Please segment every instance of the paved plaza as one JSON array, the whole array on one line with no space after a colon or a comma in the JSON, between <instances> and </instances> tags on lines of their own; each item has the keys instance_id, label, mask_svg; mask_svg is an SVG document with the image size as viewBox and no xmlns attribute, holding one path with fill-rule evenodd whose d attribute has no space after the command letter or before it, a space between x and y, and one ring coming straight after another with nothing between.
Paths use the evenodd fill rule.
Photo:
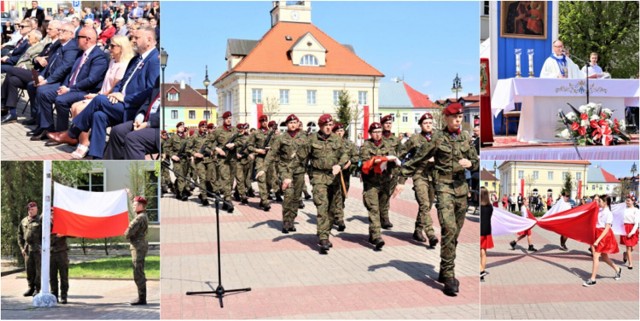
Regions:
<instances>
[{"instance_id":1,"label":"paved plaza","mask_svg":"<svg viewBox=\"0 0 640 321\"><path fill-rule=\"evenodd\" d=\"M535 254L526 251L527 244L526 239L519 241L516 250L511 250L509 243L515 236L503 236L494 238L495 248L488 250L487 269L490 273L480 287L482 319L639 319L639 268L637 251L633 253L634 269L629 271L622 262L622 252L625 247L620 245L621 252L610 256L615 264L623 268L621 280L614 281L614 271L601 260L598 271L597 284L591 287L583 287L581 283L591 275L592 260L586 244L571 240L567 242L568 251L562 251L559 246L559 235L534 226L533 233L533 243L538 250Z\"/></svg>"},{"instance_id":2,"label":"paved plaza","mask_svg":"<svg viewBox=\"0 0 640 321\"><path fill-rule=\"evenodd\" d=\"M479 319L478 247L479 216L468 214L459 241L456 274L461 283L459 296L447 297L442 292L443 285L437 282L439 264L439 246L430 250L423 244L412 240L417 205L409 182L402 194L391 203L391 219L394 225L392 230L382 231L386 244L381 252L375 252L368 242L368 217L362 201L362 185L357 178L351 178L351 187L345 210L347 229L343 232L332 231L333 246L328 255L319 255L316 232L316 209L311 200L305 202L305 208L299 211L296 223L297 232L281 234L281 204L274 202L270 213L257 208L258 198L250 198L249 206L237 204L234 214L220 212L222 272L222 284L226 289L252 287L252 291L244 293L231 293L224 297L224 308L220 308L217 298L212 295L185 296L186 291L207 291L217 288L215 209L211 206L203 208L195 195L186 202L177 201L170 193L162 197L161 264L161 317L171 319L245 319L249 318L302 319ZM430 215L436 220L435 229L440 235L435 208Z\"/></svg>"}]
</instances>

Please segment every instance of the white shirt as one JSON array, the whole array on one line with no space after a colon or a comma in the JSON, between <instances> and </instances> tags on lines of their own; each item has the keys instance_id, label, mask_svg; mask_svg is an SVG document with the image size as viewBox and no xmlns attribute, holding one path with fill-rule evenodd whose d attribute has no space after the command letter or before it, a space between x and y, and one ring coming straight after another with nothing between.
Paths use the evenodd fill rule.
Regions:
<instances>
[{"instance_id":1,"label":"white shirt","mask_svg":"<svg viewBox=\"0 0 640 321\"><path fill-rule=\"evenodd\" d=\"M634 226L632 230L629 234L634 234L637 230L640 223L640 210L634 207L628 208L627 206L624 211L624 224L634 224Z\"/></svg>"},{"instance_id":2,"label":"white shirt","mask_svg":"<svg viewBox=\"0 0 640 321\"><path fill-rule=\"evenodd\" d=\"M598 67L597 63L595 66L589 66L588 69L588 75L597 75L600 77L602 76L603 72L603 71L599 65ZM582 67L581 71L586 74L586 71L587 69L585 65L584 67Z\"/></svg>"},{"instance_id":3,"label":"white shirt","mask_svg":"<svg viewBox=\"0 0 640 321\"><path fill-rule=\"evenodd\" d=\"M596 223L596 228L605 228L606 224L612 224L613 220L613 215L611 211L610 211L608 207L605 207L603 210L602 207L599 211L597 225Z\"/></svg>"},{"instance_id":4,"label":"white shirt","mask_svg":"<svg viewBox=\"0 0 640 321\"><path fill-rule=\"evenodd\" d=\"M527 218L529 217L528 214L528 210L527 208L523 206L521 210L521 215L523 218Z\"/></svg>"},{"instance_id":5,"label":"white shirt","mask_svg":"<svg viewBox=\"0 0 640 321\"><path fill-rule=\"evenodd\" d=\"M562 75L558 62L554 58L548 57L545 62L540 73L540 78L558 78ZM585 75L573 61L568 57L566 57L566 67L568 71L568 77L566 78L572 79L581 78L585 78ZM553 55L557 58L562 58L559 56Z\"/></svg>"}]
</instances>

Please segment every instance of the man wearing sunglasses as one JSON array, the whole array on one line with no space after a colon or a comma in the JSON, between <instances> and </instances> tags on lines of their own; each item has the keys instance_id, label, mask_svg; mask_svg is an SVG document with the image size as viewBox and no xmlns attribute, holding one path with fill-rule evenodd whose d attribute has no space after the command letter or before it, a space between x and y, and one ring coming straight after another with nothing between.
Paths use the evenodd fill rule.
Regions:
<instances>
[{"instance_id":1,"label":"man wearing sunglasses","mask_svg":"<svg viewBox=\"0 0 640 321\"><path fill-rule=\"evenodd\" d=\"M20 58L29 47L29 42L27 38L27 34L32 30L30 22L27 18L15 27L19 28L22 38L18 41L14 49L10 51L8 55L4 56L0 59L2 63L2 73L5 73L5 66L14 66Z\"/></svg>"}]
</instances>

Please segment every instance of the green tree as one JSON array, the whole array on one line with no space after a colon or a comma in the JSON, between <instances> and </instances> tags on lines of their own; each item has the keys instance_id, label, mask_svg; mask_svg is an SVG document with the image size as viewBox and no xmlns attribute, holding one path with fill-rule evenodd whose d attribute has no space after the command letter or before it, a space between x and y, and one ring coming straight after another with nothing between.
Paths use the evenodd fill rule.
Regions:
<instances>
[{"instance_id":1,"label":"green tree","mask_svg":"<svg viewBox=\"0 0 640 321\"><path fill-rule=\"evenodd\" d=\"M348 137L349 132L350 131L346 130L353 120L357 119L359 111L352 106L355 102L351 100L350 93L344 89L339 92L338 101L336 107L336 111L338 122L342 123L345 127L345 137Z\"/></svg>"},{"instance_id":2,"label":"green tree","mask_svg":"<svg viewBox=\"0 0 640 321\"><path fill-rule=\"evenodd\" d=\"M572 177L569 171L565 172L567 173L564 179L563 187L561 193L564 194L566 193L571 198L572 189L573 185L572 181Z\"/></svg>"},{"instance_id":3,"label":"green tree","mask_svg":"<svg viewBox=\"0 0 640 321\"><path fill-rule=\"evenodd\" d=\"M158 221L157 202L158 204L157 194L158 176L155 170L153 172L149 172L145 166L145 162L137 161L132 161L129 166L129 178L130 182L129 189L131 196L142 195L148 200L147 213L150 221ZM130 213L130 220L134 214Z\"/></svg>"},{"instance_id":4,"label":"green tree","mask_svg":"<svg viewBox=\"0 0 640 321\"><path fill-rule=\"evenodd\" d=\"M1 252L3 256L11 257L17 261L19 265L23 264L24 260L20 252L17 241L18 227L21 221L27 214L26 205L31 201L37 202L41 211L42 198L43 166L43 162L29 161L14 162L12 161L3 161L1 164L2 175L0 179L2 188L1 195Z\"/></svg>"},{"instance_id":5,"label":"green tree","mask_svg":"<svg viewBox=\"0 0 640 321\"><path fill-rule=\"evenodd\" d=\"M637 78L639 67L638 43L639 29L639 1L559 1L559 32L564 45L570 48L570 55L587 60L591 52L597 52L599 56L599 64L603 69L611 74L613 78Z\"/></svg>"}]
</instances>

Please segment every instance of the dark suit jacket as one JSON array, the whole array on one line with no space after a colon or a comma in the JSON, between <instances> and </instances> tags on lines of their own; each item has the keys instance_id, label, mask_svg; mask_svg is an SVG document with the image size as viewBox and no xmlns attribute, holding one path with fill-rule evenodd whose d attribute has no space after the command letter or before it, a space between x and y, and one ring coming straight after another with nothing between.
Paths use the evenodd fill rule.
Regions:
<instances>
[{"instance_id":1,"label":"dark suit jacket","mask_svg":"<svg viewBox=\"0 0 640 321\"><path fill-rule=\"evenodd\" d=\"M75 39L71 39L65 46L60 45L59 47L53 55L49 56L48 65L40 74L42 76L46 79L48 84L55 83L62 83L70 72L78 56L81 52L78 47Z\"/></svg>"},{"instance_id":2,"label":"dark suit jacket","mask_svg":"<svg viewBox=\"0 0 640 321\"><path fill-rule=\"evenodd\" d=\"M42 8L38 7L36 13L36 18L38 21L38 27L41 27L43 22L45 18L44 10ZM26 18L31 16L33 9L33 8L27 10L24 17Z\"/></svg>"},{"instance_id":3,"label":"dark suit jacket","mask_svg":"<svg viewBox=\"0 0 640 321\"><path fill-rule=\"evenodd\" d=\"M141 66L138 68L136 63L138 60L139 55L134 56L130 61L124 76L122 80L115 86L112 92L122 92L123 88L130 76L131 78L126 89L126 93L124 99L124 106L125 110L123 122L133 120L138 110L148 98L154 87L160 87L156 84L159 78L160 67L158 50L154 48L143 61ZM135 74L131 75L135 71Z\"/></svg>"},{"instance_id":4,"label":"dark suit jacket","mask_svg":"<svg viewBox=\"0 0 640 321\"><path fill-rule=\"evenodd\" d=\"M27 50L30 46L30 45L27 39L23 39L21 44L12 51L10 55L8 60L5 63L5 64L13 66L18 62L20 58Z\"/></svg>"},{"instance_id":5,"label":"dark suit jacket","mask_svg":"<svg viewBox=\"0 0 640 321\"><path fill-rule=\"evenodd\" d=\"M82 60L83 52L80 54L66 78L63 85L69 87L70 91L82 91L92 93L96 93L100 91L104 77L108 68L109 61L105 53L97 46L93 48L86 61L81 67L75 80L76 82L73 86L69 86L70 80L73 74L79 66Z\"/></svg>"},{"instance_id":6,"label":"dark suit jacket","mask_svg":"<svg viewBox=\"0 0 640 321\"><path fill-rule=\"evenodd\" d=\"M60 45L60 41L55 41L55 43L48 43L44 48L40 54L37 56L40 57L48 57L55 53L57 49L58 49ZM36 60L35 57L32 61L35 70L40 71L41 71L45 68L39 64ZM52 59L48 58L47 58L49 62Z\"/></svg>"}]
</instances>

